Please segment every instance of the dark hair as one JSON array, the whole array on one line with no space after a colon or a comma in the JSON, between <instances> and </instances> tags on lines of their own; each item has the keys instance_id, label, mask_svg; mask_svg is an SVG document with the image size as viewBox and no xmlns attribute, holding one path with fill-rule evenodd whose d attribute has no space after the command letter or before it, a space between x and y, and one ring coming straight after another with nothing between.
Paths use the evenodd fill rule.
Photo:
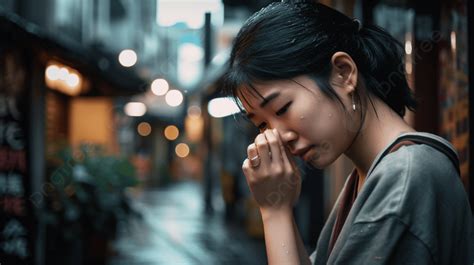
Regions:
<instances>
[{"instance_id":1,"label":"dark hair","mask_svg":"<svg viewBox=\"0 0 474 265\"><path fill-rule=\"evenodd\" d=\"M364 25L331 8L313 1L306 1L290 1L274 2L252 15L243 25L234 41L223 87L225 93L236 98L239 87L245 85L253 88L253 84L260 81L291 79L300 75L308 75L314 80L325 94L331 98L342 102L329 83L329 75L331 71L331 56L338 51L343 51L350 55L357 66L368 93L369 101L371 95L377 96L403 118L406 107L411 110L415 110L416 102L406 80L404 64L404 50L402 45L394 38L384 30L374 25ZM361 99L358 89L356 95Z\"/></svg>"}]
</instances>

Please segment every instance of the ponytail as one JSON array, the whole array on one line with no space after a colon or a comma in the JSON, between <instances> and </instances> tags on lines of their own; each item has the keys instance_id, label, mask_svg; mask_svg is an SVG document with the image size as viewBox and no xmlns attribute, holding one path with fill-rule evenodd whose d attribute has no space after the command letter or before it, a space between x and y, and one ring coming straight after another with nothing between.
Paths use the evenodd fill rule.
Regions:
<instances>
[{"instance_id":1,"label":"ponytail","mask_svg":"<svg viewBox=\"0 0 474 265\"><path fill-rule=\"evenodd\" d=\"M397 113L403 118L406 108L412 111L416 108L417 103L407 81L406 76L404 60L404 50L402 44L380 27L373 25L367 26L363 26L356 37L356 42L359 43L358 49L354 50L354 55L358 67L364 77L366 86L370 92L381 99Z\"/></svg>"}]
</instances>

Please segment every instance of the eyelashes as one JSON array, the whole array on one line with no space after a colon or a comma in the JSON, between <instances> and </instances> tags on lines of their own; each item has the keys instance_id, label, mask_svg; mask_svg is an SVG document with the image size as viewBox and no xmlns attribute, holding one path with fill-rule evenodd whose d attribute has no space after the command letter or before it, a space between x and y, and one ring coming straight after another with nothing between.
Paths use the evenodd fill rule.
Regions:
<instances>
[{"instance_id":1,"label":"eyelashes","mask_svg":"<svg viewBox=\"0 0 474 265\"><path fill-rule=\"evenodd\" d=\"M281 116L287 112L292 103L292 101L291 101L287 103L275 113L277 116ZM262 123L258 125L258 129L260 130L264 130L266 128L267 124L266 122L262 122Z\"/></svg>"},{"instance_id":2,"label":"eyelashes","mask_svg":"<svg viewBox=\"0 0 474 265\"><path fill-rule=\"evenodd\" d=\"M276 112L276 115L279 116L283 115L287 111L289 107L292 103L292 101L289 102L282 107L281 109Z\"/></svg>"}]
</instances>

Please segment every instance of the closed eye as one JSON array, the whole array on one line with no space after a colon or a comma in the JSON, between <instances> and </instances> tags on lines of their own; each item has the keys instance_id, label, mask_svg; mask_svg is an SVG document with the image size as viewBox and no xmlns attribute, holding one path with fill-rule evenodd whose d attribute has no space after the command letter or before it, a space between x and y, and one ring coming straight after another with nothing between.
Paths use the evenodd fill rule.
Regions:
<instances>
[{"instance_id":1,"label":"closed eye","mask_svg":"<svg viewBox=\"0 0 474 265\"><path fill-rule=\"evenodd\" d=\"M289 107L292 103L292 101L289 102L282 107L281 109L276 112L276 115L279 116L283 115L288 109Z\"/></svg>"},{"instance_id":2,"label":"closed eye","mask_svg":"<svg viewBox=\"0 0 474 265\"><path fill-rule=\"evenodd\" d=\"M292 102L293 101L291 101L286 104L280 109L275 113L277 114L275 115L280 116L286 113L290 106L291 106ZM260 131L262 131L266 129L267 125L267 123L265 122L263 122L257 126Z\"/></svg>"}]
</instances>

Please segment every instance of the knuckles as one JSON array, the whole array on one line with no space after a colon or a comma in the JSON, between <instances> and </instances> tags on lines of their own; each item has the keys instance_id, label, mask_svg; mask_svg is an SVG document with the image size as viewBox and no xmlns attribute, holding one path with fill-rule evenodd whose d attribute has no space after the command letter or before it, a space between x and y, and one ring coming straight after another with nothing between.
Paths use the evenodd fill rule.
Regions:
<instances>
[{"instance_id":1,"label":"knuckles","mask_svg":"<svg viewBox=\"0 0 474 265\"><path fill-rule=\"evenodd\" d=\"M257 135L255 139L255 143L258 144L256 145L266 143L267 139L266 141L266 137L264 133L261 133Z\"/></svg>"},{"instance_id":2,"label":"knuckles","mask_svg":"<svg viewBox=\"0 0 474 265\"><path fill-rule=\"evenodd\" d=\"M255 144L260 147L264 146L266 143L266 141L264 137L263 139L258 137L257 137L255 141Z\"/></svg>"},{"instance_id":3,"label":"knuckles","mask_svg":"<svg viewBox=\"0 0 474 265\"><path fill-rule=\"evenodd\" d=\"M255 143L250 144L247 148L248 153L250 151L255 151L256 150L256 146Z\"/></svg>"},{"instance_id":4,"label":"knuckles","mask_svg":"<svg viewBox=\"0 0 474 265\"><path fill-rule=\"evenodd\" d=\"M284 172L285 174L285 170L280 166L276 166L272 168L274 175L281 176L281 175L285 175Z\"/></svg>"},{"instance_id":5,"label":"knuckles","mask_svg":"<svg viewBox=\"0 0 474 265\"><path fill-rule=\"evenodd\" d=\"M278 142L276 138L272 138L268 139L268 144L273 145L277 145L278 143Z\"/></svg>"}]
</instances>

